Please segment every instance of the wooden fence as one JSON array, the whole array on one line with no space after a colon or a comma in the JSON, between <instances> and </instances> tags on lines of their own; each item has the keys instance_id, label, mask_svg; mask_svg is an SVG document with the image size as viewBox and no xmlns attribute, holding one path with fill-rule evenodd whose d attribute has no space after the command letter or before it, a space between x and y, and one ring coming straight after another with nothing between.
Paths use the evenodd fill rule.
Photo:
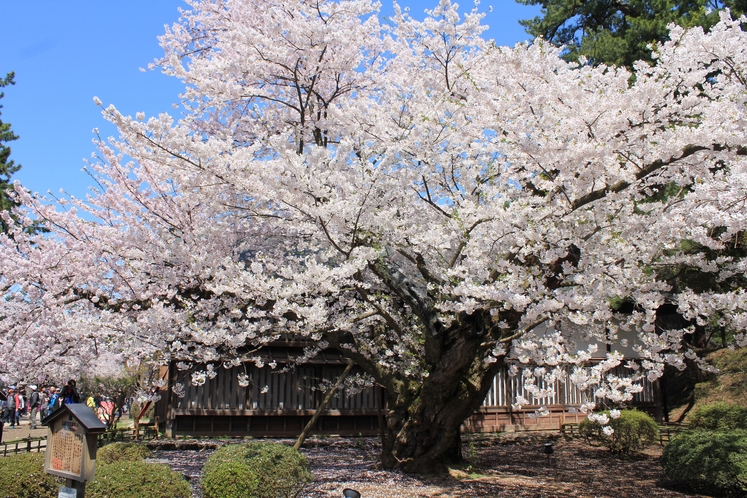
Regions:
<instances>
[{"instance_id":1,"label":"wooden fence","mask_svg":"<svg viewBox=\"0 0 747 498\"><path fill-rule=\"evenodd\" d=\"M39 436L37 437L28 437L1 443L0 444L0 456L5 457L23 453L38 452L46 451L47 436ZM139 440L139 441L156 439L158 436L153 429L152 424L141 424L141 434L136 438L134 429L130 428L124 429L118 429L99 435L99 447L114 442Z\"/></svg>"},{"instance_id":2,"label":"wooden fence","mask_svg":"<svg viewBox=\"0 0 747 498\"><path fill-rule=\"evenodd\" d=\"M0 451L0 455L4 457L21 453L40 452L46 450L47 437L28 437L17 440L1 443L0 444L1 449Z\"/></svg>"},{"instance_id":3,"label":"wooden fence","mask_svg":"<svg viewBox=\"0 0 747 498\"><path fill-rule=\"evenodd\" d=\"M672 438L681 432L687 429L687 426L682 424L671 424L667 425L660 425L658 432L658 443L663 446L669 443ZM583 436L580 431L578 423L566 423L561 425L561 433L568 437L576 437L581 438Z\"/></svg>"}]
</instances>

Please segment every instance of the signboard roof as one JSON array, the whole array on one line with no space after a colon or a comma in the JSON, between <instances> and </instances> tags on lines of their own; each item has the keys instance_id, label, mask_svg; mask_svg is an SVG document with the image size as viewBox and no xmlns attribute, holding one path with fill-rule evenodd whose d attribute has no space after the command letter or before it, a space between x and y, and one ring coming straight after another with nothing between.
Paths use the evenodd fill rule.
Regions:
<instances>
[{"instance_id":1,"label":"signboard roof","mask_svg":"<svg viewBox=\"0 0 747 498\"><path fill-rule=\"evenodd\" d=\"M76 403L72 404L67 404L63 405L42 420L42 424L48 425L59 417L67 414L71 415L77 419L87 432L92 433L104 432L106 429L106 424L101 421L89 407L81 403Z\"/></svg>"}]
</instances>

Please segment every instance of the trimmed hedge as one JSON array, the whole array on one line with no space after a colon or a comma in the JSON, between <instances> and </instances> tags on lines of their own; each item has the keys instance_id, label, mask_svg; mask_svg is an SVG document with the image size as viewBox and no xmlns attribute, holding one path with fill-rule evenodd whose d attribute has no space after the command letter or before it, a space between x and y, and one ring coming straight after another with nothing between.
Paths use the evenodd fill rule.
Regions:
<instances>
[{"instance_id":1,"label":"trimmed hedge","mask_svg":"<svg viewBox=\"0 0 747 498\"><path fill-rule=\"evenodd\" d=\"M86 498L140 498L144 497L155 498L191 498L193 493L190 485L181 474L172 471L167 465L148 463L141 460L133 461L122 460L113 463L97 465L95 480L86 484Z\"/></svg>"},{"instance_id":2,"label":"trimmed hedge","mask_svg":"<svg viewBox=\"0 0 747 498\"><path fill-rule=\"evenodd\" d=\"M250 496L257 498L291 498L297 496L312 478L306 458L290 446L268 442L259 442L250 444L226 445L217 450L207 461L204 467L201 484L205 498L242 498Z\"/></svg>"},{"instance_id":3,"label":"trimmed hedge","mask_svg":"<svg viewBox=\"0 0 747 498\"><path fill-rule=\"evenodd\" d=\"M0 498L57 498L60 483L51 475L43 471L45 453L25 453L18 455L0 458Z\"/></svg>"},{"instance_id":4,"label":"trimmed hedge","mask_svg":"<svg viewBox=\"0 0 747 498\"><path fill-rule=\"evenodd\" d=\"M602 430L602 426L597 422L586 419L581 422L579 426L580 434L590 440L598 441L614 453L636 453L656 442L658 437L658 425L653 418L644 412L633 410L622 410L618 419L610 419L609 425L615 432L610 436L605 435ZM609 417L609 411L602 412Z\"/></svg>"},{"instance_id":5,"label":"trimmed hedge","mask_svg":"<svg viewBox=\"0 0 747 498\"><path fill-rule=\"evenodd\" d=\"M150 498L192 498L192 487L181 474L174 472L166 465L146 463L142 458L151 454L145 445L131 444L114 444L98 450L95 480L86 484L86 497L91 498L140 498L146 496ZM43 471L45 453L26 453L15 456L0 458L0 498L57 498L61 481ZM113 463L101 463L112 458Z\"/></svg>"},{"instance_id":6,"label":"trimmed hedge","mask_svg":"<svg viewBox=\"0 0 747 498\"><path fill-rule=\"evenodd\" d=\"M689 426L693 429L710 430L724 430L747 429L747 408L722 402L717 402L696 408L688 419Z\"/></svg>"},{"instance_id":7,"label":"trimmed hedge","mask_svg":"<svg viewBox=\"0 0 747 498\"><path fill-rule=\"evenodd\" d=\"M674 437L665 448L661 461L665 474L671 479L688 485L700 492L721 493L744 497L747 493L747 430L738 429L718 431L698 430L681 433Z\"/></svg>"},{"instance_id":8,"label":"trimmed hedge","mask_svg":"<svg viewBox=\"0 0 747 498\"><path fill-rule=\"evenodd\" d=\"M140 461L151 456L152 452L144 444L134 443L126 443L119 442L106 445L98 449L96 456L97 464L109 464L120 461Z\"/></svg>"}]
</instances>

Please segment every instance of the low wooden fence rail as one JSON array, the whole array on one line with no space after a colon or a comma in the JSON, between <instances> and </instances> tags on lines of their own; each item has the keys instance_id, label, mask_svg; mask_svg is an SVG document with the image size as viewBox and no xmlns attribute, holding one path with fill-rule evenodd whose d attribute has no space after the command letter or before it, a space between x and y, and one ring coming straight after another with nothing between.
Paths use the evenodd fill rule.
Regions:
<instances>
[{"instance_id":1,"label":"low wooden fence rail","mask_svg":"<svg viewBox=\"0 0 747 498\"><path fill-rule=\"evenodd\" d=\"M668 444L671 439L680 432L687 429L687 425L678 424L676 425L659 425L659 443L661 446ZM582 437L578 423L567 423L561 425L561 433L566 436L571 437Z\"/></svg>"},{"instance_id":2,"label":"low wooden fence rail","mask_svg":"<svg viewBox=\"0 0 747 498\"><path fill-rule=\"evenodd\" d=\"M679 424L677 425L663 425L659 427L659 443L662 445L668 444L672 438L681 432L687 429L686 425Z\"/></svg>"},{"instance_id":3,"label":"low wooden fence rail","mask_svg":"<svg viewBox=\"0 0 747 498\"><path fill-rule=\"evenodd\" d=\"M21 453L45 451L47 438L45 437L28 437L17 440L1 443L2 449L0 453L3 457Z\"/></svg>"},{"instance_id":4,"label":"low wooden fence rail","mask_svg":"<svg viewBox=\"0 0 747 498\"><path fill-rule=\"evenodd\" d=\"M47 436L38 436L22 438L0 443L0 457L5 457L23 453L38 452L46 451ZM157 435L153 428L153 424L140 424L141 434L136 438L134 428L118 429L104 433L99 436L99 447L112 442L157 439Z\"/></svg>"},{"instance_id":5,"label":"low wooden fence rail","mask_svg":"<svg viewBox=\"0 0 747 498\"><path fill-rule=\"evenodd\" d=\"M565 423L561 425L561 434L571 437L581 437L578 423Z\"/></svg>"}]
</instances>

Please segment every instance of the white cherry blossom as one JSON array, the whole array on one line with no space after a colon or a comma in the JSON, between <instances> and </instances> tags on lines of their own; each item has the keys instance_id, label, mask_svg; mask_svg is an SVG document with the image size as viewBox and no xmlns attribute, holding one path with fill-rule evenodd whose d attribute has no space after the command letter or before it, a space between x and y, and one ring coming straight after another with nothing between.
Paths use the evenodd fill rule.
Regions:
<instances>
[{"instance_id":1,"label":"white cherry blossom","mask_svg":"<svg viewBox=\"0 0 747 498\"><path fill-rule=\"evenodd\" d=\"M0 236L0 376L30 377L40 370L59 378L94 368L101 357L165 364L172 361L198 385L215 374L215 365L266 364L258 349L292 335L308 345L296 362L301 364L329 347L355 362L386 393L391 444L384 448L383 464L423 472L441 458L463 422L480 404L500 368L528 369L527 395L538 400L553 393L549 386L564 376L602 401L627 402L646 379L660 379L666 365L683 368L686 359L704 366L687 343L696 329L714 324L734 332L738 348L746 344L747 298L742 281L747 261L739 252L747 225L747 90L747 32L726 14L709 32L672 27L670 41L655 47L656 65L638 64L633 70L566 63L557 48L540 40L508 49L484 40L479 10L460 15L455 4L443 0L420 22L397 7L390 20L381 23L379 4L369 1L189 0L181 19L160 38L165 54L151 66L184 81L183 116L126 116L94 99L120 135L107 140L95 135L98 152L88 169L97 181L86 199L62 198L56 203L16 186L15 197L25 208L3 218L12 230ZM667 268L690 268L712 284L707 290L674 285L663 276ZM664 306L673 306L687 325L661 329L656 314ZM624 364L639 370L630 378L612 374ZM31 235L26 228L38 220L50 231ZM619 299L633 304L625 314L611 305ZM579 410L592 411L597 400L586 400ZM520 396L514 409L532 404ZM624 358L629 347L639 358Z\"/></svg>"}]
</instances>

